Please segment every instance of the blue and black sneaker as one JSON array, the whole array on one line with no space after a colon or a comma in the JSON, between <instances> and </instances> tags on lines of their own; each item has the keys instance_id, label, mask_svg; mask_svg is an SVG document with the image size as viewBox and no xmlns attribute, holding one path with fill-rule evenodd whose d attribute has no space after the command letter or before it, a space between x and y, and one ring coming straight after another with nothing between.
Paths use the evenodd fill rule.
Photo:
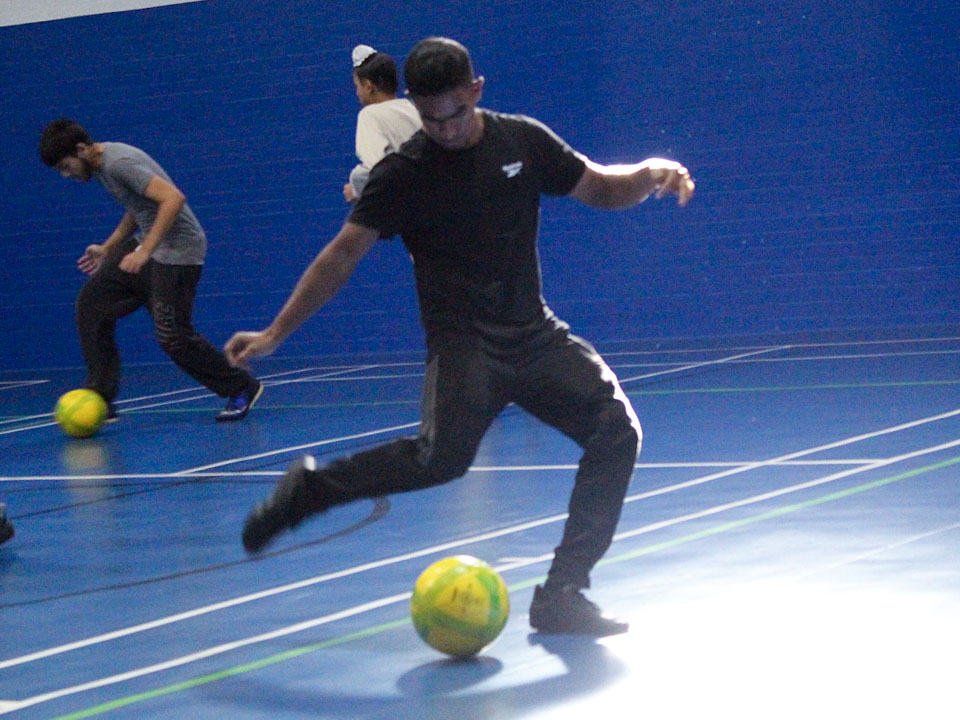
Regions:
<instances>
[{"instance_id":1,"label":"blue and black sneaker","mask_svg":"<svg viewBox=\"0 0 960 720\"><path fill-rule=\"evenodd\" d=\"M254 380L254 384L246 388L236 395L229 398L224 409L216 416L216 421L220 422L241 420L245 418L263 392L263 385L261 382Z\"/></svg>"}]
</instances>

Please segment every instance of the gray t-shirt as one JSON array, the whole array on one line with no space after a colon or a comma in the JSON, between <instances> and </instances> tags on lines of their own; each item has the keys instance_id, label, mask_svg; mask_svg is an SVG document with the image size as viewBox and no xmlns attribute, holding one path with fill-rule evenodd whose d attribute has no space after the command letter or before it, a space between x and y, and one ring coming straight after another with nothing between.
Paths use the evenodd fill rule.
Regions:
<instances>
[{"instance_id":1,"label":"gray t-shirt","mask_svg":"<svg viewBox=\"0 0 960 720\"><path fill-rule=\"evenodd\" d=\"M157 203L144 195L147 185L156 175L173 185L171 180L160 165L142 150L123 143L106 142L101 156L102 167L92 174L124 208L133 214L140 229L139 241L150 229L156 217ZM206 249L206 236L191 208L185 203L173 224L151 256L157 262L176 265L203 265Z\"/></svg>"}]
</instances>

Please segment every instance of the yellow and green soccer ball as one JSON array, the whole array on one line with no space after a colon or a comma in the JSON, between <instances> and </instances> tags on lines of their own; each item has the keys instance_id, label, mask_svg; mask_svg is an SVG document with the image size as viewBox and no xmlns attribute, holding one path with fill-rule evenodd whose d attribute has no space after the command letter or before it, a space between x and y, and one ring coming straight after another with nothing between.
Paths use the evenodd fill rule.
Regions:
<instances>
[{"instance_id":1,"label":"yellow and green soccer ball","mask_svg":"<svg viewBox=\"0 0 960 720\"><path fill-rule=\"evenodd\" d=\"M509 599L506 587L500 575L487 563L472 556L459 555L440 560L426 568L416 581L411 601L411 613L414 626L422 639L433 648L453 657L460 658L473 656L496 639L506 623L509 612Z\"/></svg>"},{"instance_id":2,"label":"yellow and green soccer ball","mask_svg":"<svg viewBox=\"0 0 960 720\"><path fill-rule=\"evenodd\" d=\"M54 410L54 417L65 433L76 438L83 438L92 436L99 430L107 414L107 406L105 401L97 392L87 389L78 389L67 392L59 398Z\"/></svg>"}]
</instances>

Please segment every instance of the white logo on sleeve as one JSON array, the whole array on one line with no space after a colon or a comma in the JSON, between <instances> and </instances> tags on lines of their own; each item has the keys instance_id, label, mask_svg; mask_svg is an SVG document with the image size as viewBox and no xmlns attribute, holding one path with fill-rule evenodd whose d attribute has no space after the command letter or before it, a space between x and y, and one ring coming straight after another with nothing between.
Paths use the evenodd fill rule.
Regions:
<instances>
[{"instance_id":1,"label":"white logo on sleeve","mask_svg":"<svg viewBox=\"0 0 960 720\"><path fill-rule=\"evenodd\" d=\"M513 163L502 166L502 170L506 175L507 178L512 178L519 174L523 166L523 161L518 161Z\"/></svg>"}]
</instances>

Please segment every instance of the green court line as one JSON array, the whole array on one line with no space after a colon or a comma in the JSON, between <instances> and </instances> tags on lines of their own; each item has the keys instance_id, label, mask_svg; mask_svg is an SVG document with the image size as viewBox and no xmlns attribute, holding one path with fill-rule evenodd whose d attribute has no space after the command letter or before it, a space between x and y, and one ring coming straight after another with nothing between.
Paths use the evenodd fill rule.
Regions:
<instances>
[{"instance_id":1,"label":"green court line","mask_svg":"<svg viewBox=\"0 0 960 720\"><path fill-rule=\"evenodd\" d=\"M336 638L294 649L252 662L236 666L153 690L125 697L55 718L54 720L78 720L98 715L122 707L189 689L249 672L320 650L354 641L411 623L410 619L406 618L375 626Z\"/></svg>"},{"instance_id":2,"label":"green court line","mask_svg":"<svg viewBox=\"0 0 960 720\"><path fill-rule=\"evenodd\" d=\"M731 521L669 541L662 542L599 561L598 566L637 558L682 544L743 527L773 518L814 507L819 505L848 497L960 463L960 456L904 472L896 475L835 492L808 500L780 507L760 514L737 520Z\"/></svg>"},{"instance_id":3,"label":"green court line","mask_svg":"<svg viewBox=\"0 0 960 720\"><path fill-rule=\"evenodd\" d=\"M670 540L651 545L632 551L600 560L597 566L619 563L647 555L766 520L817 506L829 502L842 499L903 480L960 463L960 456L875 481L808 500L781 507L749 517L728 522ZM545 577L521 582L510 586L510 591L528 588L541 582Z\"/></svg>"},{"instance_id":4,"label":"green court line","mask_svg":"<svg viewBox=\"0 0 960 720\"><path fill-rule=\"evenodd\" d=\"M95 716L122 707L196 687L263 668L310 653L369 637L410 624L410 618L403 618L331 639L297 648L252 662L240 665L142 693L132 695L54 718L53 720L78 720ZM756 523L852 496L960 463L960 456L808 500L784 506L742 519L731 521L709 528L601 560L598 566L620 563ZM546 580L545 575L510 585L507 590L514 592L531 587Z\"/></svg>"}]
</instances>

